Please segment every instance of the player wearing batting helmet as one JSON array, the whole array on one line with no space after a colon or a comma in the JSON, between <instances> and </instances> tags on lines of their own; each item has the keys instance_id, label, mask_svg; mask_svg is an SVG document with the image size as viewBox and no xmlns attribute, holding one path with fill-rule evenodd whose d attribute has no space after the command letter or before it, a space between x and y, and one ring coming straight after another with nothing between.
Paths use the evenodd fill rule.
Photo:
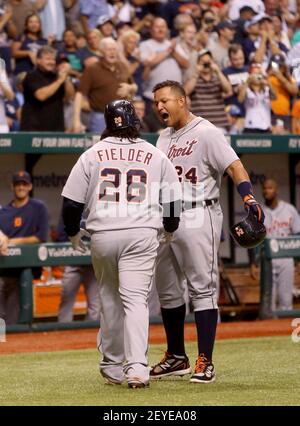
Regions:
<instances>
[{"instance_id":1,"label":"player wearing batting helmet","mask_svg":"<svg viewBox=\"0 0 300 426\"><path fill-rule=\"evenodd\" d=\"M130 388L141 388L149 385L149 371L147 358L149 318L148 299L158 246L158 230L163 226L166 233L171 233L177 229L181 210L181 189L176 172L172 164L162 152L139 137L138 122L132 103L124 100L117 100L107 105L105 111L106 128L99 142L82 154L70 174L62 193L64 198L63 215L66 231L75 249L86 250L80 229L80 221L84 208L86 213L86 229L91 237L91 254L96 277L99 285L101 334L99 344L103 357L100 363L100 373L109 384L121 384L126 380Z\"/></svg>"}]
</instances>

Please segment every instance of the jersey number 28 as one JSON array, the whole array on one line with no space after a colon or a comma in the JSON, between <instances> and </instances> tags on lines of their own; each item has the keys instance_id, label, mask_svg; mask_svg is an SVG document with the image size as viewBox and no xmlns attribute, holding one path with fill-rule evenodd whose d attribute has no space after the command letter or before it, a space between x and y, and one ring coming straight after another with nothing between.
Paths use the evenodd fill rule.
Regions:
<instances>
[{"instance_id":1,"label":"jersey number 28","mask_svg":"<svg viewBox=\"0 0 300 426\"><path fill-rule=\"evenodd\" d=\"M105 168L100 172L101 179L99 199L100 200L108 202L122 202L119 188L121 184L122 173L119 169L115 168ZM126 193L125 197L127 202L141 203L145 200L146 196L147 173L142 169L131 169L124 173L126 176Z\"/></svg>"}]
</instances>

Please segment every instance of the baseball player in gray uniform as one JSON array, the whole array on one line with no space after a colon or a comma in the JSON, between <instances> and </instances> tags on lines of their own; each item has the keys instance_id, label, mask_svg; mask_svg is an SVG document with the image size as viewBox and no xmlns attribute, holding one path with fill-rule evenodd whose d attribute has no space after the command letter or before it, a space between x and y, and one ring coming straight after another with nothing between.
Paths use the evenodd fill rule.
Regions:
<instances>
[{"instance_id":1,"label":"baseball player in gray uniform","mask_svg":"<svg viewBox=\"0 0 300 426\"><path fill-rule=\"evenodd\" d=\"M155 279L162 309L162 316L167 338L167 350L163 359L150 372L151 378L160 378L171 375L183 375L191 372L189 360L185 353L184 340L184 327L185 311L183 277L187 280L190 297L194 309L198 340L198 355L194 373L189 381L197 383L210 383L216 378L212 358L218 314L217 295L218 265L217 259L223 216L219 201L221 177L227 173L233 180L244 202L245 210L251 210L259 222L264 220L263 210L254 198L248 174L235 153L226 140L222 132L208 121L189 112L185 91L179 83L172 81L164 81L153 88L155 104L162 119L168 127L159 136L157 147L165 153L175 166L182 185L183 195L183 212L180 225L170 241L161 244L159 248Z\"/></svg>"},{"instance_id":2,"label":"baseball player in gray uniform","mask_svg":"<svg viewBox=\"0 0 300 426\"><path fill-rule=\"evenodd\" d=\"M263 184L263 195L265 202L264 210L265 214L265 224L268 237L285 237L300 233L300 218L299 214L294 206L278 198L278 186L276 180L267 178ZM293 295L294 273L294 262L293 258L284 258L280 259L272 259L272 309L289 310L293 308Z\"/></svg>"},{"instance_id":3,"label":"baseball player in gray uniform","mask_svg":"<svg viewBox=\"0 0 300 426\"><path fill-rule=\"evenodd\" d=\"M172 164L162 152L147 142L139 138L138 121L132 104L128 101L118 100L107 105L105 111L106 129L103 133L100 141L82 155L72 170L62 193L64 200L63 215L66 231L75 249L85 250L79 225L84 207L86 216L86 228L91 236L91 255L96 277L99 285L100 301L100 347L103 357L100 363L100 372L109 384L121 384L126 379L130 388L146 387L149 383L149 370L147 358L149 321L148 314L148 298L158 247L158 231L163 223L167 236L178 228L181 206L181 189L176 172Z\"/></svg>"}]
</instances>

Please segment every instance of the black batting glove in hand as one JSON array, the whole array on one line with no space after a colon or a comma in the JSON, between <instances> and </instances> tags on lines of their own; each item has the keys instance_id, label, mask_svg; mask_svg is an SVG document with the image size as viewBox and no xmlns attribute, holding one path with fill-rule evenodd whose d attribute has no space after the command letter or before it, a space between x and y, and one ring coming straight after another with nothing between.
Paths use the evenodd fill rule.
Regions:
<instances>
[{"instance_id":1,"label":"black batting glove in hand","mask_svg":"<svg viewBox=\"0 0 300 426\"><path fill-rule=\"evenodd\" d=\"M265 218L265 216L263 210L261 206L256 200L252 194L249 194L244 197L244 207L247 212L251 211L258 221L263 223Z\"/></svg>"}]
</instances>

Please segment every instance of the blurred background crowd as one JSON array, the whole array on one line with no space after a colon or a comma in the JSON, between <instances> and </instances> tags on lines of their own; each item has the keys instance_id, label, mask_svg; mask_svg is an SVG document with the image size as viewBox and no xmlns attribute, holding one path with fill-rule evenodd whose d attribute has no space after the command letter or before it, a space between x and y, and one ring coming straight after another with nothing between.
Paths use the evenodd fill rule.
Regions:
<instances>
[{"instance_id":1,"label":"blurred background crowd","mask_svg":"<svg viewBox=\"0 0 300 426\"><path fill-rule=\"evenodd\" d=\"M123 0L0 0L0 132L19 131L32 131L101 132L104 126L103 111L106 103L116 98L133 99L144 132L158 132L163 128L152 105L152 88L158 82L167 79L176 80L184 84L193 112L209 120L225 132L230 134L271 132L275 134L300 133L300 104L299 95L300 73L300 0L225 0L221 1L205 0Z\"/></svg>"}]
</instances>

